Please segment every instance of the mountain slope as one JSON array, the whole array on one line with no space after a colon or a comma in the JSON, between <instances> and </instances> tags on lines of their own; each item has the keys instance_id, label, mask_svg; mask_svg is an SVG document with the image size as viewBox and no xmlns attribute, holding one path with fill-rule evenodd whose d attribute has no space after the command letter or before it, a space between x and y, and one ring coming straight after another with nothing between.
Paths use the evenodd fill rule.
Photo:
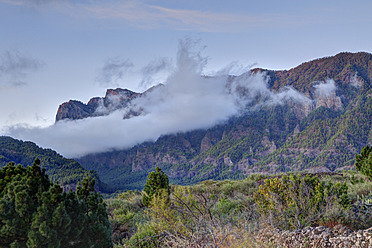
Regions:
<instances>
[{"instance_id":1,"label":"mountain slope","mask_svg":"<svg viewBox=\"0 0 372 248\"><path fill-rule=\"evenodd\" d=\"M107 191L107 186L100 181L98 174L94 171L89 171L84 168L76 161L72 159L67 159L50 149L45 149L38 147L35 143L22 141L5 136L0 136L0 166L2 167L11 162L15 162L16 164L31 165L36 158L39 158L41 162L41 167L46 169L46 172L51 180L55 182L57 181L66 188L74 188L78 182L81 182L86 173L89 173L91 176L96 178L96 184L99 190L103 191Z\"/></svg>"},{"instance_id":2,"label":"mountain slope","mask_svg":"<svg viewBox=\"0 0 372 248\"><path fill-rule=\"evenodd\" d=\"M258 99L244 114L207 130L198 130L172 135L164 135L155 142L148 142L126 150L87 155L77 160L86 168L97 170L103 181L119 189L139 188L143 186L147 173L156 166L161 166L167 173L173 182L182 183L192 183L207 179L241 178L250 173L257 172L277 172L299 170L331 171L352 165L354 156L364 145L372 143L372 104L371 100L372 94L371 86L372 76L372 55L367 53L341 53L335 56L323 58L304 63L288 71L273 71L256 69L249 73L263 72L269 77L268 82L269 88L274 92L280 93L292 87L307 97L307 101L296 101L289 99L277 104L263 104L262 99Z\"/></svg>"}]
</instances>

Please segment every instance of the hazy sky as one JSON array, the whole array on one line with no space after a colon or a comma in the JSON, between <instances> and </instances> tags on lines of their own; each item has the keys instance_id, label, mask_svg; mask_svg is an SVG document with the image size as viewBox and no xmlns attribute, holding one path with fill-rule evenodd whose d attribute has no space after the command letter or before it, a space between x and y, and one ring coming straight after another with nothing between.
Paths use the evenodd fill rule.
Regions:
<instances>
[{"instance_id":1,"label":"hazy sky","mask_svg":"<svg viewBox=\"0 0 372 248\"><path fill-rule=\"evenodd\" d=\"M0 100L0 130L4 130L6 126L25 124L44 127L53 124L58 105L70 99L75 99L86 102L93 96L104 96L106 89L120 87L142 92L147 87L167 80L167 76L176 67L179 42L187 37L196 41L204 58L202 74L212 74L224 67L229 68L237 73L250 66L272 69L289 69L309 60L321 57L334 55L342 51L356 52L361 51L371 52L372 36L370 29L372 25L372 1L317 0L313 1L268 1L232 0L228 1L210 0L103 0L0 0Z\"/></svg>"}]
</instances>

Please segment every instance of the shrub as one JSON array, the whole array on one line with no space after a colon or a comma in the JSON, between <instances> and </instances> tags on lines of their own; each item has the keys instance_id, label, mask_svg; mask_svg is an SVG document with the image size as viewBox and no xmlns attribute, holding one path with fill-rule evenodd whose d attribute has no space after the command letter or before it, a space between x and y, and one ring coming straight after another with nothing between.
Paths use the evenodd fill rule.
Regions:
<instances>
[{"instance_id":1,"label":"shrub","mask_svg":"<svg viewBox=\"0 0 372 248\"><path fill-rule=\"evenodd\" d=\"M351 212L351 224L354 229L361 229L368 228L372 226L372 192L371 192L367 195L362 195L357 197L357 201L352 205Z\"/></svg>"},{"instance_id":2,"label":"shrub","mask_svg":"<svg viewBox=\"0 0 372 248\"><path fill-rule=\"evenodd\" d=\"M253 196L257 205L257 210L268 223L280 229L300 229L311 224L320 218L334 205L338 204L345 208L349 206L350 202L348 198L346 183L342 184L338 183L334 184L330 182L326 183L319 180L318 176L312 176L308 174L303 177L299 175L290 174L290 176L284 175L281 178L277 177L265 180L264 184L260 186L258 192Z\"/></svg>"}]
</instances>

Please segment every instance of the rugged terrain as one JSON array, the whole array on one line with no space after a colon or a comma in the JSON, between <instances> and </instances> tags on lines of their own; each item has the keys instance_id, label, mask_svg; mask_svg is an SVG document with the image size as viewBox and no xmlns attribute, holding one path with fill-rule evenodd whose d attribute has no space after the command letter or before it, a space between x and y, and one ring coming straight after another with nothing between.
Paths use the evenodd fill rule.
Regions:
<instances>
[{"instance_id":1,"label":"rugged terrain","mask_svg":"<svg viewBox=\"0 0 372 248\"><path fill-rule=\"evenodd\" d=\"M258 96L242 114L206 130L202 129L160 137L156 142L149 142L138 145L130 149L88 155L77 159L85 168L96 170L103 181L118 189L141 188L149 171L158 166L162 167L174 182L185 184L211 179L241 178L250 173L265 172L275 173L298 170L321 171L336 171L353 165L354 156L364 146L372 143L372 54L362 53L341 53L331 57L322 58L304 63L290 70L278 71L255 69L247 73L264 73L267 77L268 88L277 95L283 92L299 92L305 100L296 100L292 98L285 98L279 103L266 104L264 95ZM76 101L71 101L60 106L56 117L57 121L64 119L77 119L102 115L119 108L126 107L134 99L144 95L122 89L108 90L105 98L93 98L86 104ZM125 118L130 118L142 113L137 109L133 109ZM245 74L238 76L244 81ZM100 112L102 105L105 110Z\"/></svg>"}]
</instances>

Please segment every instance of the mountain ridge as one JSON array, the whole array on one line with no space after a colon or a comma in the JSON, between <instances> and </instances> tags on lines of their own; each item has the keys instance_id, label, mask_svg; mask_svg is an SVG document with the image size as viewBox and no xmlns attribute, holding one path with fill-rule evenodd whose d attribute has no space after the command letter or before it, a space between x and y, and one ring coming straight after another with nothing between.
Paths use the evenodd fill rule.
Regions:
<instances>
[{"instance_id":1,"label":"mountain ridge","mask_svg":"<svg viewBox=\"0 0 372 248\"><path fill-rule=\"evenodd\" d=\"M138 97L143 94L131 91L127 89L115 88L117 89L107 89L105 97L94 97L89 100L87 104L85 104L80 101L75 100L71 100L60 105L57 111L56 118L55 117L56 122L62 120L67 119L71 119L75 120L90 117L102 116L120 108L126 107L130 101Z\"/></svg>"},{"instance_id":2,"label":"mountain ridge","mask_svg":"<svg viewBox=\"0 0 372 248\"><path fill-rule=\"evenodd\" d=\"M104 182L111 184L118 189L141 188L147 173L156 166L162 167L170 176L171 181L179 183L192 183L208 179L241 178L251 173L264 172L274 173L295 170L335 171L351 164L354 156L362 147L372 142L372 113L371 108L372 54L361 52L359 53L340 53L334 56L322 58L307 62L289 70L278 71L254 69L248 73L264 72L267 77L268 89L279 93L292 88L307 97L308 101L296 102L289 99L284 104L260 105L253 110L208 129L197 130L170 135L164 135L154 142L145 142L129 149L87 155L77 160L86 168L97 170ZM331 93L323 94L326 90Z\"/></svg>"}]
</instances>

